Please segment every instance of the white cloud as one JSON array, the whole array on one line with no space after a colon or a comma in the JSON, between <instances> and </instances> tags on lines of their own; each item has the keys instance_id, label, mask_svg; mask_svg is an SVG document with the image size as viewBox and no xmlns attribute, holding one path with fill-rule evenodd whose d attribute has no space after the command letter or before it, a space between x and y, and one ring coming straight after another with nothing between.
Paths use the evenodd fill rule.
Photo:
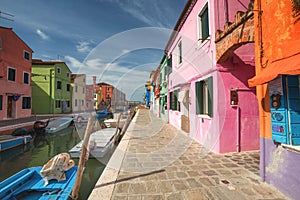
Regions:
<instances>
[{"instance_id":1,"label":"white cloud","mask_svg":"<svg viewBox=\"0 0 300 200\"><path fill-rule=\"evenodd\" d=\"M49 36L47 35L39 29L37 29L36 32L42 39L47 40L49 39Z\"/></svg>"},{"instance_id":2,"label":"white cloud","mask_svg":"<svg viewBox=\"0 0 300 200\"><path fill-rule=\"evenodd\" d=\"M91 47L89 46L92 45L88 42L84 41L80 41L78 45L76 45L77 51L83 53L89 53L91 51Z\"/></svg>"}]
</instances>

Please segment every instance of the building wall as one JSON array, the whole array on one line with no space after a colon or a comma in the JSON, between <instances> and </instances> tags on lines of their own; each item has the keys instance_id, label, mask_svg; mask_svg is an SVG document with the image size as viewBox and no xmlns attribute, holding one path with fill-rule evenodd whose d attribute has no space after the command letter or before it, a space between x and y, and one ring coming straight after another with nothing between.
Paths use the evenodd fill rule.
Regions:
<instances>
[{"instance_id":1,"label":"building wall","mask_svg":"<svg viewBox=\"0 0 300 200\"><path fill-rule=\"evenodd\" d=\"M32 77L32 114L44 114L53 113L53 107L52 100L53 102L52 93L49 91L52 91L53 73L53 67L51 66L40 66L33 64L32 69L32 73L34 74Z\"/></svg>"},{"instance_id":2,"label":"building wall","mask_svg":"<svg viewBox=\"0 0 300 200\"><path fill-rule=\"evenodd\" d=\"M0 120L8 118L7 104L8 106L8 98L12 96L19 96L19 99L15 101L12 101L12 118L19 118L31 116L31 108L27 109L22 109L22 97L31 97L31 87L30 83L31 69L31 64L32 50L9 28L0 27L1 48L0 49L0 76L3 78L0 78L0 95L2 95L2 110L0 110ZM16 82L8 81L8 80L8 67L16 69ZM24 72L29 73L29 84L24 84L23 81ZM24 50L26 50L30 55L29 61L24 59Z\"/></svg>"},{"instance_id":3,"label":"building wall","mask_svg":"<svg viewBox=\"0 0 300 200\"><path fill-rule=\"evenodd\" d=\"M75 77L72 84L72 112L84 112L86 108L86 75L82 74L80 74ZM77 87L77 91L76 89Z\"/></svg>"},{"instance_id":4,"label":"building wall","mask_svg":"<svg viewBox=\"0 0 300 200\"><path fill-rule=\"evenodd\" d=\"M41 61L37 63L34 62L32 66L33 73L38 74L33 80L35 87L33 87L33 98L34 96L33 105L33 111L35 114L64 113L71 112L71 89L67 92L67 84L71 84L71 72L65 63L61 62L45 62ZM57 89L57 81L61 81L61 89ZM56 107L56 101L60 101L60 107ZM60 69L60 73L58 73L58 68ZM45 101L40 101L41 98Z\"/></svg>"},{"instance_id":5,"label":"building wall","mask_svg":"<svg viewBox=\"0 0 300 200\"><path fill-rule=\"evenodd\" d=\"M216 64L216 55L215 34L216 30L224 26L226 20L225 15L224 2L216 1L197 1L172 44L170 48L168 54L172 54L172 59L173 66L169 81L169 92L178 89L181 91L186 90L189 86L189 98L190 102L189 106L190 132L190 136L196 139L207 147L215 152L221 153L259 149L259 135L258 108L254 89L247 87L247 80L253 76L255 71L254 64L254 44L245 45L234 51L226 62ZM213 113L212 117L205 115L196 114L196 92L195 88L196 82L209 78L210 76L213 80ZM209 39L199 43L198 40L198 16L205 6L208 5L210 35ZM238 1L233 0L228 2L228 20L233 20L235 13L239 10L246 11L250 0ZM169 122L178 128L181 128L181 116L184 114L183 105L181 101L181 111L169 111ZM239 96L239 105L234 107L230 105L230 89L237 89ZM178 64L178 46L180 40L182 44L183 59L182 64Z\"/></svg>"},{"instance_id":6,"label":"building wall","mask_svg":"<svg viewBox=\"0 0 300 200\"><path fill-rule=\"evenodd\" d=\"M86 88L86 101L85 99L86 103L86 111L90 111L94 110L94 90L93 85L87 85Z\"/></svg>"},{"instance_id":7,"label":"building wall","mask_svg":"<svg viewBox=\"0 0 300 200\"><path fill-rule=\"evenodd\" d=\"M299 12L299 2L297 7L297 1L282 0L274 1L269 1L264 0L260 1L255 1L254 9L259 10L261 6L262 13L260 22L257 13L255 16L255 29L256 41L255 45L257 66L255 71L258 73L264 69L269 64L276 60L285 59L292 59L293 55L299 54L300 50L300 41L299 37L300 33L300 29ZM277 144L272 141L270 107L270 99L269 95L268 84L257 86L257 96L259 104L260 118L260 125L261 158L260 167L262 179L276 187L286 195L292 199L299 199L300 194L299 187L300 179L297 175L300 171L299 165L300 157L299 150L294 149L293 145L291 151L287 148ZM262 50L260 40L263 44L263 48ZM261 32L262 38L259 38ZM263 49L263 55L260 53Z\"/></svg>"}]
</instances>

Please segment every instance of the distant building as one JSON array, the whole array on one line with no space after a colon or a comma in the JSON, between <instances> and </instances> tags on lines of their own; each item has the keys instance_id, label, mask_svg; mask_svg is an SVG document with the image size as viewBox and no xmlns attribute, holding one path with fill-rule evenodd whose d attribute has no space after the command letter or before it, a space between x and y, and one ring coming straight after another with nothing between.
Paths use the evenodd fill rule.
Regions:
<instances>
[{"instance_id":1,"label":"distant building","mask_svg":"<svg viewBox=\"0 0 300 200\"><path fill-rule=\"evenodd\" d=\"M93 111L94 109L94 89L93 85L86 85L86 100L85 98L86 105L85 110L88 111Z\"/></svg>"},{"instance_id":2,"label":"distant building","mask_svg":"<svg viewBox=\"0 0 300 200\"><path fill-rule=\"evenodd\" d=\"M18 118L27 117L31 116L32 103L31 90L31 73L32 49L21 39L18 36L11 28L0 27L0 93L0 120L12 118Z\"/></svg>"},{"instance_id":3,"label":"distant building","mask_svg":"<svg viewBox=\"0 0 300 200\"><path fill-rule=\"evenodd\" d=\"M116 110L122 110L123 112L123 109L126 103L126 96L124 92L123 92L119 89L114 87L114 86L104 82L101 82L96 85L101 89L102 95L101 102L99 106L98 105L99 109L103 110L103 108L106 108L111 107L111 109Z\"/></svg>"},{"instance_id":4,"label":"distant building","mask_svg":"<svg viewBox=\"0 0 300 200\"><path fill-rule=\"evenodd\" d=\"M59 61L44 61L36 59L33 59L32 64L32 114L52 114L71 112L71 72L65 62Z\"/></svg>"},{"instance_id":5,"label":"distant building","mask_svg":"<svg viewBox=\"0 0 300 200\"><path fill-rule=\"evenodd\" d=\"M84 74L72 74L71 76L71 80L72 98L72 112L84 112L86 108L86 75Z\"/></svg>"}]
</instances>

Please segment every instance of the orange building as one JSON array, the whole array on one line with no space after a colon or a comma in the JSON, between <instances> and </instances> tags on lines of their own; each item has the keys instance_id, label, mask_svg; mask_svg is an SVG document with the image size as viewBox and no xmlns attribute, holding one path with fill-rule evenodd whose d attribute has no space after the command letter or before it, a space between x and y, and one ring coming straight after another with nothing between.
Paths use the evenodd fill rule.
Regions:
<instances>
[{"instance_id":1,"label":"orange building","mask_svg":"<svg viewBox=\"0 0 300 200\"><path fill-rule=\"evenodd\" d=\"M19 118L31 116L31 111L32 107L31 102L31 78L32 56L33 51L11 28L0 27L0 93L0 120L11 118Z\"/></svg>"},{"instance_id":2,"label":"orange building","mask_svg":"<svg viewBox=\"0 0 300 200\"><path fill-rule=\"evenodd\" d=\"M257 96L259 105L260 121L260 148L261 152L260 167L262 179L273 185L292 199L299 199L300 195L299 185L300 179L298 175L300 171L300 75L300 1L296 0L256 0L254 4L255 22L255 44L256 66L256 76L248 81L249 86L257 86Z\"/></svg>"}]
</instances>

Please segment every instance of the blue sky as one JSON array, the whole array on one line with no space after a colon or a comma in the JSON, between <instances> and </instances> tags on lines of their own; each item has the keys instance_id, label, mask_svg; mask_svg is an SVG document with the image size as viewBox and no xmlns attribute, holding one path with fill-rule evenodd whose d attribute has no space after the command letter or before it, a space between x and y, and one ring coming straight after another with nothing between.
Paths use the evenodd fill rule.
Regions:
<instances>
[{"instance_id":1,"label":"blue sky","mask_svg":"<svg viewBox=\"0 0 300 200\"><path fill-rule=\"evenodd\" d=\"M33 58L45 60L55 60L59 59L66 62L73 73L83 73L87 74L87 81L89 84L92 75L96 75L98 82L107 82L117 87L127 94L127 100L141 100L144 90L144 84L149 78L150 71L157 68L163 55L163 50L178 18L187 0L53 0L49 1L43 0L30 0L25 2L20 0L0 0L0 11L14 15L13 22L8 20L0 19L0 26L11 27L34 51ZM1 16L9 17L2 13Z\"/></svg>"}]
</instances>

